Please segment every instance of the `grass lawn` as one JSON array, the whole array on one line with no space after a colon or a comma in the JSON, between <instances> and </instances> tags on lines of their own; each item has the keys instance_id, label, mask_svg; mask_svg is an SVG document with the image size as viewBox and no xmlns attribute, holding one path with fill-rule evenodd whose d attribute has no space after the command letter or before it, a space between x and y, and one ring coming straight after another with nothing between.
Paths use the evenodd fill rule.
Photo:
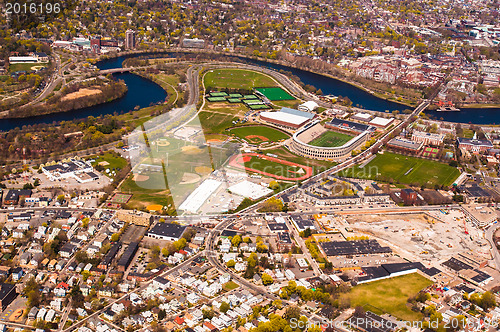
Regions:
<instances>
[{"instance_id":1,"label":"grass lawn","mask_svg":"<svg viewBox=\"0 0 500 332\"><path fill-rule=\"evenodd\" d=\"M369 310L377 314L388 313L403 320L410 321L416 321L421 320L422 316L421 312L413 312L407 305L407 299L411 296L416 295L419 291L432 284L431 281L416 273L401 276L359 285L352 288L350 292L344 295L350 299L351 307L363 306L365 310Z\"/></svg>"},{"instance_id":2,"label":"grass lawn","mask_svg":"<svg viewBox=\"0 0 500 332\"><path fill-rule=\"evenodd\" d=\"M462 137L472 139L474 135L474 131L469 129L463 129L463 133Z\"/></svg>"},{"instance_id":3,"label":"grass lawn","mask_svg":"<svg viewBox=\"0 0 500 332\"><path fill-rule=\"evenodd\" d=\"M315 139L308 143L309 144L314 146L325 147L335 147L342 146L353 138L354 137L346 134L345 134L332 131L327 131Z\"/></svg>"},{"instance_id":4,"label":"grass lawn","mask_svg":"<svg viewBox=\"0 0 500 332\"><path fill-rule=\"evenodd\" d=\"M259 143L267 140L261 139L257 142L256 141L257 137L245 138L248 136L254 135L257 136L261 136L265 138L269 141L275 142L286 139L290 136L283 132L273 128L265 126L243 126L230 130L230 133L235 134L236 136L246 140L252 143Z\"/></svg>"},{"instance_id":5,"label":"grass lawn","mask_svg":"<svg viewBox=\"0 0 500 332\"><path fill-rule=\"evenodd\" d=\"M265 154L268 153L278 156L278 158L297 163L306 166L313 167L313 175L320 173L332 167L337 164L334 162L321 160L309 159L297 155L284 148L280 147L282 148L268 149L261 151Z\"/></svg>"},{"instance_id":6,"label":"grass lawn","mask_svg":"<svg viewBox=\"0 0 500 332\"><path fill-rule=\"evenodd\" d=\"M44 67L48 65L48 63L17 63L15 64L10 64L9 68L9 72L24 71L30 72L32 67L38 67L36 68L43 67Z\"/></svg>"},{"instance_id":7,"label":"grass lawn","mask_svg":"<svg viewBox=\"0 0 500 332\"><path fill-rule=\"evenodd\" d=\"M216 102L208 102L210 103L206 103L204 107L204 111L208 111L212 112L228 114L238 115L243 117L246 112L248 112L248 108L244 105L241 103Z\"/></svg>"},{"instance_id":8,"label":"grass lawn","mask_svg":"<svg viewBox=\"0 0 500 332\"><path fill-rule=\"evenodd\" d=\"M107 152L102 155L96 155L88 157L88 159L93 159L96 161L91 164L95 167L100 164L104 169L104 170L108 169L113 170L114 168L117 172L119 168L122 169L126 166L128 162L126 159L109 152ZM101 173L107 176L110 177L112 176L104 171Z\"/></svg>"},{"instance_id":9,"label":"grass lawn","mask_svg":"<svg viewBox=\"0 0 500 332\"><path fill-rule=\"evenodd\" d=\"M167 206L172 203L172 199L170 195L168 190L152 189L146 189L138 185L133 179L133 174L130 174L126 180L125 180L120 188L120 192L134 194L130 200L127 204L130 208L137 208L135 209L146 207L153 204L158 204L163 206ZM165 183L164 178L161 181L164 187ZM163 176L162 172L160 176Z\"/></svg>"},{"instance_id":10,"label":"grass lawn","mask_svg":"<svg viewBox=\"0 0 500 332\"><path fill-rule=\"evenodd\" d=\"M362 168L355 166L340 173L343 176L347 177L377 180L388 182L391 180L404 184L429 185L441 185L448 186L452 184L460 174L459 170L446 164L435 161L417 158L393 153L385 152L386 153L377 155L375 159Z\"/></svg>"},{"instance_id":11,"label":"grass lawn","mask_svg":"<svg viewBox=\"0 0 500 332\"><path fill-rule=\"evenodd\" d=\"M203 111L199 113L198 118L193 121L197 122L199 118L199 121L200 122L205 134L220 134L224 132L226 128L233 126L232 121L239 120L239 118L229 114L212 113L212 112Z\"/></svg>"},{"instance_id":12,"label":"grass lawn","mask_svg":"<svg viewBox=\"0 0 500 332\"><path fill-rule=\"evenodd\" d=\"M261 73L247 70L237 69L219 69L217 70L211 70L207 72L204 78L204 84L207 89L222 89L226 88L235 89L241 89L250 90L255 87L272 87L277 86L277 83L270 77Z\"/></svg>"},{"instance_id":13,"label":"grass lawn","mask_svg":"<svg viewBox=\"0 0 500 332\"><path fill-rule=\"evenodd\" d=\"M223 285L223 288L228 291L235 289L239 287L239 285L233 281L231 281L227 282L227 283Z\"/></svg>"},{"instance_id":14,"label":"grass lawn","mask_svg":"<svg viewBox=\"0 0 500 332\"><path fill-rule=\"evenodd\" d=\"M281 163L269 160L262 159L255 156L252 156L250 160L244 163L246 167L279 176L282 176L290 178L299 178L306 174L303 168L290 165L281 164Z\"/></svg>"},{"instance_id":15,"label":"grass lawn","mask_svg":"<svg viewBox=\"0 0 500 332\"><path fill-rule=\"evenodd\" d=\"M173 104L177 97L178 92L179 94L178 98L182 101L184 94L183 90L177 89L177 92L171 87L176 87L180 81L179 80L179 76L177 75L169 75L165 74L161 73L163 74L158 74L154 75L155 77L156 82L160 84L165 91L167 91L168 95L168 103L169 103Z\"/></svg>"},{"instance_id":16,"label":"grass lawn","mask_svg":"<svg viewBox=\"0 0 500 332\"><path fill-rule=\"evenodd\" d=\"M273 101L273 104L279 107L286 107L296 109L299 107L297 106L301 104L301 101L295 99L293 100L285 100Z\"/></svg>"}]
</instances>

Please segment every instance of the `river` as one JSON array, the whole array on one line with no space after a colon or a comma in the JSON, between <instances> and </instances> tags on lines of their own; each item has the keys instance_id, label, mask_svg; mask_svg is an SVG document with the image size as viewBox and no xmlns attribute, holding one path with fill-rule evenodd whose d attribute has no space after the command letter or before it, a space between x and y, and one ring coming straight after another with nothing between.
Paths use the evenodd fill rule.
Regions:
<instances>
[{"instance_id":1,"label":"river","mask_svg":"<svg viewBox=\"0 0 500 332\"><path fill-rule=\"evenodd\" d=\"M109 114L127 112L133 110L136 106L145 107L163 101L167 96L166 92L156 83L131 73L114 74L115 78L124 80L128 87L128 91L123 97L108 103L69 112L49 114L35 117L15 119L0 119L0 130L5 131L26 125L57 122ZM233 60L278 70L286 70L299 77L303 83L312 85L322 90L323 94L329 94L347 97L352 101L354 106L358 105L365 109L384 112L397 110L401 111L410 107L404 105L379 98L359 88L339 80L310 72L277 64L235 56ZM464 109L460 112L425 112L436 120L441 118L446 121L479 124L500 124L500 108L493 109ZM97 68L104 69L122 68L122 63L128 56L122 56L97 62ZM159 56L167 57L177 57L179 53L168 52L159 54L155 53L148 54L149 58Z\"/></svg>"},{"instance_id":2,"label":"river","mask_svg":"<svg viewBox=\"0 0 500 332\"><path fill-rule=\"evenodd\" d=\"M149 80L134 74L128 73L113 74L116 79L121 79L126 83L128 90L124 96L111 102L77 110L67 112L55 113L33 117L26 118L4 119L0 119L0 131L6 131L15 128L33 124L59 122L85 118L89 116L97 116L109 114L127 112L134 109L137 106L143 108L159 102L163 102L168 95L163 88L155 83Z\"/></svg>"}]
</instances>

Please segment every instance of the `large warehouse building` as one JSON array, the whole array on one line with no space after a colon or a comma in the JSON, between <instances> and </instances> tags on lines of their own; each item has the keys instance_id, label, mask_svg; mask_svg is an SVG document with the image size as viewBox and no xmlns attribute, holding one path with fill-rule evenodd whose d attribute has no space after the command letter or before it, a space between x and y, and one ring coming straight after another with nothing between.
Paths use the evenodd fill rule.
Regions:
<instances>
[{"instance_id":1,"label":"large warehouse building","mask_svg":"<svg viewBox=\"0 0 500 332\"><path fill-rule=\"evenodd\" d=\"M314 137L317 137L326 131L324 127L328 128L328 126L323 127L318 120L306 126L294 134L290 143L289 144L289 149L296 154L309 158L324 160L342 161L350 157L352 152L360 147L371 138L372 128L373 127L355 123L357 126L348 130L344 130L348 127L343 127L342 130L334 126L332 127L338 131L348 131L356 133L357 135L341 146L316 146L309 144Z\"/></svg>"},{"instance_id":2,"label":"large warehouse building","mask_svg":"<svg viewBox=\"0 0 500 332\"><path fill-rule=\"evenodd\" d=\"M260 112L260 119L266 122L282 127L290 129L297 129L301 127L307 123L315 117L315 114L284 107L278 112Z\"/></svg>"}]
</instances>

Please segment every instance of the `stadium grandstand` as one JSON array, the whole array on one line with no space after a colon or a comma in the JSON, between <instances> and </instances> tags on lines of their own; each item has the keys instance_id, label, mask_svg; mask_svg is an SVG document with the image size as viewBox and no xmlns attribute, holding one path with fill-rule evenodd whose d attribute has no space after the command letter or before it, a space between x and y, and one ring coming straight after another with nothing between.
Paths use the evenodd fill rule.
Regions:
<instances>
[{"instance_id":1,"label":"stadium grandstand","mask_svg":"<svg viewBox=\"0 0 500 332\"><path fill-rule=\"evenodd\" d=\"M328 122L326 123L325 127L328 129L333 129L341 131L346 132L357 134L363 133L364 132L368 130L373 130L374 128L369 125L363 124L358 123L346 120L335 118Z\"/></svg>"},{"instance_id":2,"label":"stadium grandstand","mask_svg":"<svg viewBox=\"0 0 500 332\"><path fill-rule=\"evenodd\" d=\"M347 121L341 121L341 123L334 122L335 126L329 126L335 131L330 131L328 125L325 129L318 119L298 130L293 136L288 146L291 151L299 155L309 158L324 160L342 161L350 157L352 152L360 147L369 140L373 131L373 127ZM345 134L339 134L334 130L353 132L358 135L351 138ZM321 145L312 145L312 143L323 137L326 137ZM353 123L350 127L343 126L342 123ZM366 129L360 132L358 132L362 128ZM345 128L353 128L349 130L345 130ZM336 136L341 135L341 137Z\"/></svg>"}]
</instances>

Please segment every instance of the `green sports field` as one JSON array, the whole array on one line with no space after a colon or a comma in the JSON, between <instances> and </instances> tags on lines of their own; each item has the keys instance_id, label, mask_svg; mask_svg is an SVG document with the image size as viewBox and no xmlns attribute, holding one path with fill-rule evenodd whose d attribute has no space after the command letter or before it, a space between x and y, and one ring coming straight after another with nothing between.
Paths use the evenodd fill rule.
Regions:
<instances>
[{"instance_id":1,"label":"green sports field","mask_svg":"<svg viewBox=\"0 0 500 332\"><path fill-rule=\"evenodd\" d=\"M278 85L271 77L257 72L239 69L218 69L216 70L211 70L206 73L204 77L204 82L205 86L208 90L213 89L241 89L250 90L256 87L273 87Z\"/></svg>"},{"instance_id":2,"label":"green sports field","mask_svg":"<svg viewBox=\"0 0 500 332\"><path fill-rule=\"evenodd\" d=\"M245 161L244 165L249 168L261 171L275 175L290 178L299 178L305 174L305 172L302 168L294 166L281 164L281 163L269 160L264 159L254 156L252 156L249 161Z\"/></svg>"},{"instance_id":3,"label":"green sports field","mask_svg":"<svg viewBox=\"0 0 500 332\"><path fill-rule=\"evenodd\" d=\"M439 185L450 186L457 178L460 174L459 169L440 162L428 160L392 153L385 152L376 156L372 161L362 168L355 166L339 173L344 177L360 178L376 180L387 182L393 181L397 183L421 185Z\"/></svg>"},{"instance_id":4,"label":"green sports field","mask_svg":"<svg viewBox=\"0 0 500 332\"><path fill-rule=\"evenodd\" d=\"M225 114L215 113L204 111L200 112L198 117L205 134L219 134L223 132L227 128L233 125L232 121L240 119L230 114Z\"/></svg>"},{"instance_id":5,"label":"green sports field","mask_svg":"<svg viewBox=\"0 0 500 332\"><path fill-rule=\"evenodd\" d=\"M431 281L416 273L406 275L354 286L349 293L345 295L350 301L351 307L363 306L365 310L369 310L377 314L381 314L388 313L400 319L408 321L419 321L422 317L422 313L412 311L407 305L407 299L433 283Z\"/></svg>"},{"instance_id":6,"label":"green sports field","mask_svg":"<svg viewBox=\"0 0 500 332\"><path fill-rule=\"evenodd\" d=\"M321 135L310 142L307 144L320 147L336 147L341 146L349 141L354 137L349 135L332 131L326 131Z\"/></svg>"},{"instance_id":7,"label":"green sports field","mask_svg":"<svg viewBox=\"0 0 500 332\"><path fill-rule=\"evenodd\" d=\"M286 92L286 91L279 87L265 87L261 88L256 88L255 90L261 93L267 98L271 101L290 100L294 100L295 98Z\"/></svg>"},{"instance_id":8,"label":"green sports field","mask_svg":"<svg viewBox=\"0 0 500 332\"><path fill-rule=\"evenodd\" d=\"M229 131L242 139L244 139L251 142L249 143L258 143L266 141L276 142L290 137L286 134L276 129L265 126L245 126L243 127L235 128ZM260 135L262 137L256 137Z\"/></svg>"}]
</instances>

